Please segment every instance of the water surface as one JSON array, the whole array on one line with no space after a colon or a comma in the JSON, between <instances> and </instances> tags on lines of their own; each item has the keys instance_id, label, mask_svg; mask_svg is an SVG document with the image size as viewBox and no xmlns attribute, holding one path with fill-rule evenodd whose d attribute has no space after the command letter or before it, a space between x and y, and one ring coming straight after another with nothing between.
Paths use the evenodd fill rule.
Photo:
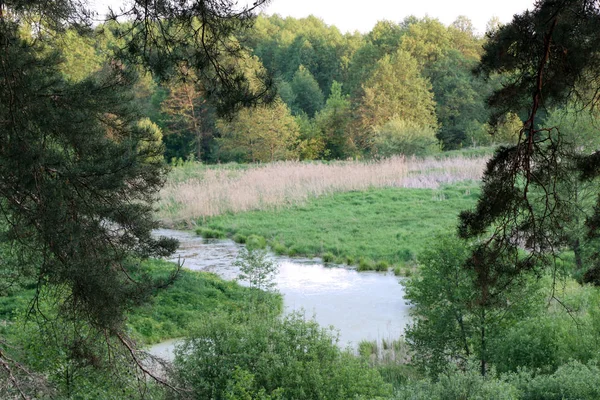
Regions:
<instances>
[{"instance_id":1,"label":"water surface","mask_svg":"<svg viewBox=\"0 0 600 400\"><path fill-rule=\"evenodd\" d=\"M280 266L275 279L277 288L283 295L285 311L303 310L308 317L314 317L323 327L332 326L339 330L341 346L355 346L360 340L396 339L401 336L404 328L409 320L409 309L404 300L404 289L395 275L373 272L358 272L351 268L326 266L318 259L301 259L273 256ZM241 246L230 240L204 239L190 232L162 229L155 234L177 238L181 244L179 249L171 260L181 260L186 269L214 272L226 280L236 279L240 271L232 265L236 258ZM157 350L164 351L165 344L158 344Z\"/></svg>"}]
</instances>

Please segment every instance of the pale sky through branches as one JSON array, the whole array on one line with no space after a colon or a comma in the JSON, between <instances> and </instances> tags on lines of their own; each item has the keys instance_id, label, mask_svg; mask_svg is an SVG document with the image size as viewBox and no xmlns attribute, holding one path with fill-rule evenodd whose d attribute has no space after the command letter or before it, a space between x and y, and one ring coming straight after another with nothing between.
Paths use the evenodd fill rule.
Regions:
<instances>
[{"instance_id":1,"label":"pale sky through branches","mask_svg":"<svg viewBox=\"0 0 600 400\"><path fill-rule=\"evenodd\" d=\"M514 14L522 12L533 7L534 0L504 0L500 1L478 0L402 0L398 1L390 0L370 0L366 1L346 0L275 0L264 10L268 14L278 13L282 16L290 16L298 18L312 14L322 19L328 24L336 26L343 32L358 30L363 33L369 32L378 20L390 20L394 22L400 22L406 17L412 15L419 17L427 16L438 19L446 25L451 24L459 15L464 15L471 19L478 33L484 33L486 24L493 16L497 16L501 22L506 23L510 22Z\"/></svg>"},{"instance_id":2,"label":"pale sky through branches","mask_svg":"<svg viewBox=\"0 0 600 400\"><path fill-rule=\"evenodd\" d=\"M322 19L329 25L336 25L343 33L357 30L363 33L369 32L378 20L389 20L395 22L400 22L406 17L412 15L419 17L427 16L438 19L447 26L460 15L464 15L471 19L477 32L483 34L485 30L486 24L492 17L496 16L504 23L510 22L513 15L533 7L534 0L501 0L496 1L482 0L402 0L398 1L390 0L370 0L366 1L346 0L274 0L263 10L268 15L277 13L283 17L289 16L299 18L314 15ZM107 6L117 7L124 2L117 0L89 1L100 14L104 14ZM238 0L241 6L251 1Z\"/></svg>"}]
</instances>

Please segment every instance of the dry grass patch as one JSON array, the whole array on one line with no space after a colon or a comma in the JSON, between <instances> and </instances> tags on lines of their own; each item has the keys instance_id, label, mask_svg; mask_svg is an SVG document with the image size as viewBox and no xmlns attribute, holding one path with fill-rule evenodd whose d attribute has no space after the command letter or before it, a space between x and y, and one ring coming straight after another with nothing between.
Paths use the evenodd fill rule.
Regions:
<instances>
[{"instance_id":1,"label":"dry grass patch","mask_svg":"<svg viewBox=\"0 0 600 400\"><path fill-rule=\"evenodd\" d=\"M192 171L183 180L180 174L168 181L161 193L159 204L159 216L165 224L190 223L199 218L246 211L275 209L304 203L308 199L339 192L390 187L419 188L436 188L441 185L460 181L480 179L488 156L474 157L459 157L440 159L429 158L425 159L398 157L372 162L353 161L329 163L307 163L290 161L264 164L242 169L220 168L208 168L199 164L196 171Z\"/></svg>"}]
</instances>

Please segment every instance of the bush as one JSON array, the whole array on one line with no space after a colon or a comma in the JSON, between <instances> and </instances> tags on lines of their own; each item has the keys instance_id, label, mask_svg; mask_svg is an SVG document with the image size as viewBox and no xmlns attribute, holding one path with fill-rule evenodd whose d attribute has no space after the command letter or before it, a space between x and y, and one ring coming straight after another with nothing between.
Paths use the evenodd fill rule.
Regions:
<instances>
[{"instance_id":1,"label":"bush","mask_svg":"<svg viewBox=\"0 0 600 400\"><path fill-rule=\"evenodd\" d=\"M236 243L245 244L247 240L247 238L245 235L239 234L235 234L232 239L233 239Z\"/></svg>"},{"instance_id":2,"label":"bush","mask_svg":"<svg viewBox=\"0 0 600 400\"><path fill-rule=\"evenodd\" d=\"M520 399L518 389L510 383L492 376L488 376L484 377L480 375L475 366L473 368L465 372L457 370L441 375L437 381L423 380L409 383L397 390L396 399L427 400L461 400L465 399L472 400L515 400Z\"/></svg>"},{"instance_id":3,"label":"bush","mask_svg":"<svg viewBox=\"0 0 600 400\"><path fill-rule=\"evenodd\" d=\"M524 400L593 400L600 399L600 369L594 364L586 365L576 361L572 361L558 368L556 372L550 375L536 375L530 372L522 371L516 374L509 375L509 381L520 390L521 394L520 398Z\"/></svg>"},{"instance_id":4,"label":"bush","mask_svg":"<svg viewBox=\"0 0 600 400\"><path fill-rule=\"evenodd\" d=\"M239 279L248 282L249 287L265 291L271 291L275 286L274 278L278 271L279 266L275 261L271 259L266 251L261 249L242 248L236 261L232 264L240 269Z\"/></svg>"},{"instance_id":5,"label":"bush","mask_svg":"<svg viewBox=\"0 0 600 400\"><path fill-rule=\"evenodd\" d=\"M330 331L320 328L316 322L304 320L302 316L296 313L282 318L265 318L259 315L242 316L220 315L201 321L197 329L176 351L174 367L174 377L176 386L189 388L194 399L226 398L225 393L237 387L248 393L262 393L265 397L292 399L337 399L372 398L391 395L391 386L385 383L377 371L371 368L363 361L349 353L339 349L336 336Z\"/></svg>"},{"instance_id":6,"label":"bush","mask_svg":"<svg viewBox=\"0 0 600 400\"><path fill-rule=\"evenodd\" d=\"M375 148L378 156L385 157L390 157L398 154L423 156L441 152L441 147L436 137L435 130L430 127L423 127L416 124L399 119L392 119L376 130L375 143Z\"/></svg>"},{"instance_id":7,"label":"bush","mask_svg":"<svg viewBox=\"0 0 600 400\"><path fill-rule=\"evenodd\" d=\"M283 244L279 242L272 242L270 245L272 251L276 254L281 255L286 254L288 250L286 246Z\"/></svg>"}]
</instances>

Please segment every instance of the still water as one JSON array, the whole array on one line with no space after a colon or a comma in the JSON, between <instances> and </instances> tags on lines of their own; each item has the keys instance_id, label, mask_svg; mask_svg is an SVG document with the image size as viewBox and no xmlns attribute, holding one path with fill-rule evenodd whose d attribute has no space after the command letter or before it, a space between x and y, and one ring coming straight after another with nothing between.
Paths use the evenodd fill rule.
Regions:
<instances>
[{"instance_id":1,"label":"still water","mask_svg":"<svg viewBox=\"0 0 600 400\"><path fill-rule=\"evenodd\" d=\"M303 310L307 317L314 317L323 327L332 326L339 330L341 346L356 346L359 341L366 340L397 339L402 333L405 326L409 321L409 307L403 298L404 289L395 275L373 272L359 272L350 268L325 266L319 259L301 259L273 256L279 265L279 271L275 279L277 290L283 294L285 311ZM162 229L155 232L157 235L177 238L180 242L180 247L172 259L174 261L181 260L185 268L196 270L213 272L225 279L235 279L240 271L232 265L241 246L230 240L206 240L190 232ZM169 358L174 342L168 341L152 347L151 352L156 355Z\"/></svg>"}]
</instances>

